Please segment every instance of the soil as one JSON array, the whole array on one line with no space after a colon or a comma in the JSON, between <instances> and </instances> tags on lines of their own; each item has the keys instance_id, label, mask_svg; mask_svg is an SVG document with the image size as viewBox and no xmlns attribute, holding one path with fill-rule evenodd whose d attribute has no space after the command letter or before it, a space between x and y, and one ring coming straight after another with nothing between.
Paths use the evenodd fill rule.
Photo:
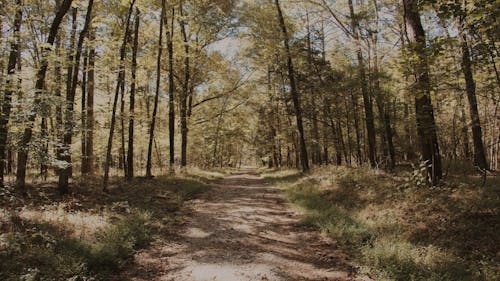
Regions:
<instances>
[{"instance_id":1,"label":"soil","mask_svg":"<svg viewBox=\"0 0 500 281\"><path fill-rule=\"evenodd\" d=\"M215 280L220 281L280 280L370 280L366 277L356 274L356 268L348 262L348 257L337 248L335 242L323 236L313 229L301 225L301 214L293 209L285 199L280 189L269 185L257 174L250 170L243 173L232 175L216 182L209 191L187 204L182 212L186 220L176 233L166 235L163 241L158 241L149 248L137 253L134 264L127 275L132 280L201 281Z\"/></svg>"}]
</instances>

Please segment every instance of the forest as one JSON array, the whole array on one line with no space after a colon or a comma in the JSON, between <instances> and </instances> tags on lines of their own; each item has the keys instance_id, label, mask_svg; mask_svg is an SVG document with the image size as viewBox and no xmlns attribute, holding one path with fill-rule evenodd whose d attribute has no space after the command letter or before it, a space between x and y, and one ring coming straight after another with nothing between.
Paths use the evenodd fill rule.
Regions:
<instances>
[{"instance_id":1,"label":"forest","mask_svg":"<svg viewBox=\"0 0 500 281\"><path fill-rule=\"evenodd\" d=\"M486 0L31 0L0 0L0 280L230 280L500 280L500 2Z\"/></svg>"}]
</instances>

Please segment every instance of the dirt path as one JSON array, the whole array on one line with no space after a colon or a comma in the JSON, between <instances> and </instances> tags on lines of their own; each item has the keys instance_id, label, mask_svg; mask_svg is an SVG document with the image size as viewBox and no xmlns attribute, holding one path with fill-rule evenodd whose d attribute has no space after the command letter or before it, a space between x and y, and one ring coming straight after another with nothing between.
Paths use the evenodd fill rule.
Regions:
<instances>
[{"instance_id":1,"label":"dirt path","mask_svg":"<svg viewBox=\"0 0 500 281\"><path fill-rule=\"evenodd\" d=\"M338 250L333 242L326 239L316 232L299 225L299 215L288 206L280 190L266 184L262 178L250 173L229 176L215 184L212 189L199 198L189 203L187 210L187 222L182 230L173 238L138 254L136 260L140 268L132 280L169 280L176 281L201 280L235 281L266 280L364 280L360 277L356 277L354 268L347 263L344 255Z\"/></svg>"}]
</instances>

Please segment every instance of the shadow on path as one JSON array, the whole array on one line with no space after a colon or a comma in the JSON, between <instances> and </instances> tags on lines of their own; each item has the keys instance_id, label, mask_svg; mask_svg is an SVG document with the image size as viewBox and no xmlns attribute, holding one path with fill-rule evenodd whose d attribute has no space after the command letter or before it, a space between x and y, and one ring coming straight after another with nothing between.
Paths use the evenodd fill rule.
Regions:
<instances>
[{"instance_id":1,"label":"shadow on path","mask_svg":"<svg viewBox=\"0 0 500 281\"><path fill-rule=\"evenodd\" d=\"M244 173L231 175L215 183L210 190L197 199L188 203L185 213L187 220L180 230L165 241L159 241L150 248L139 253L136 257L132 280L170 280L174 281L203 280L236 281L265 280L368 280L357 276L354 268L346 261L346 257L338 250L334 242L330 241L311 229L300 226L300 217L288 205L279 189L269 185L255 172L245 171Z\"/></svg>"}]
</instances>

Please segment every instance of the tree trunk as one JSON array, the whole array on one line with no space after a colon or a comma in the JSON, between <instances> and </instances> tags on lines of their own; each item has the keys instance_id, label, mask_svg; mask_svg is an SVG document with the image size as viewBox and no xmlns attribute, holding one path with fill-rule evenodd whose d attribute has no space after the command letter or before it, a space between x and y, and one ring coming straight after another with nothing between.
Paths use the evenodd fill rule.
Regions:
<instances>
[{"instance_id":1,"label":"tree trunk","mask_svg":"<svg viewBox=\"0 0 500 281\"><path fill-rule=\"evenodd\" d=\"M137 60L138 44L140 21L140 12L138 8L136 8L134 34L132 56L131 82L130 93L129 116L128 139L127 164L127 171L126 175L128 180L131 180L134 176L134 130L135 108L136 77L137 67Z\"/></svg>"},{"instance_id":2,"label":"tree trunk","mask_svg":"<svg viewBox=\"0 0 500 281\"><path fill-rule=\"evenodd\" d=\"M94 101L95 73L95 47L91 46L89 53L88 61L89 71L88 69L87 92L86 121L87 122L85 130L86 140L86 150L85 148L86 156L86 170L88 174L94 174L94 158L93 147L94 125ZM93 44L94 36L94 31L91 31L89 35L90 44Z\"/></svg>"},{"instance_id":3,"label":"tree trunk","mask_svg":"<svg viewBox=\"0 0 500 281\"><path fill-rule=\"evenodd\" d=\"M355 138L356 144L356 151L357 163L360 164L362 163L363 159L361 151L361 136L359 122L358 104L358 100L357 93L353 93L352 90L350 94L352 108L353 110L353 117L355 134L356 140ZM348 116L348 113L346 109L346 113Z\"/></svg>"},{"instance_id":4,"label":"tree trunk","mask_svg":"<svg viewBox=\"0 0 500 281\"><path fill-rule=\"evenodd\" d=\"M125 79L126 74L125 69L123 73L123 78L120 87L120 146L121 144L119 151L119 168L123 170L124 176L125 178L129 178L127 176L127 165L125 143L125 89L126 77Z\"/></svg>"},{"instance_id":5,"label":"tree trunk","mask_svg":"<svg viewBox=\"0 0 500 281\"><path fill-rule=\"evenodd\" d=\"M23 11L23 0L16 0L16 12L14 21L13 32L17 38L11 41L10 48L11 48L8 61L7 75L5 89L3 96L2 111L0 114L0 187L4 187L5 154L8 138L8 124L10 119L10 115L12 107L12 93L18 89L18 81L13 81L19 56L20 48L20 40L19 42L21 28Z\"/></svg>"},{"instance_id":6,"label":"tree trunk","mask_svg":"<svg viewBox=\"0 0 500 281\"><path fill-rule=\"evenodd\" d=\"M477 103L476 92L476 87L473 75L469 50L466 33L464 31L464 27L465 23L463 14L457 20L458 35L461 46L462 54L462 60L461 64L466 86L466 92L469 104L470 115L472 123L472 131L474 151L474 165L476 165L482 169L488 170L489 166L487 162L483 142L482 131Z\"/></svg>"},{"instance_id":7,"label":"tree trunk","mask_svg":"<svg viewBox=\"0 0 500 281\"><path fill-rule=\"evenodd\" d=\"M162 0L159 36L158 47L156 77L156 91L154 101L153 111L150 125L149 134L149 140L147 160L146 171L146 177L152 177L152 171L151 173L152 165L152 152L153 148L154 134L158 104L159 94L160 94L161 78L161 61L163 46L163 25L165 21L166 13L166 0Z\"/></svg>"},{"instance_id":8,"label":"tree trunk","mask_svg":"<svg viewBox=\"0 0 500 281\"><path fill-rule=\"evenodd\" d=\"M109 134L108 139L106 154L106 159L104 165L104 170L103 189L106 193L108 188L109 182L109 172L112 155L111 154L112 150L113 138L114 131L116 123L116 113L121 84L124 83L124 63L126 52L126 45L128 41L130 30L130 20L135 2L135 0L132 0L128 11L126 23L125 30L124 38L120 50L120 63L118 76L113 103Z\"/></svg>"},{"instance_id":9,"label":"tree trunk","mask_svg":"<svg viewBox=\"0 0 500 281\"><path fill-rule=\"evenodd\" d=\"M184 81L183 85L182 94L180 98L180 107L181 129L181 167L186 167L187 163L187 136L188 132L187 123L187 100L189 92L190 69L189 52L189 44L186 30L185 26L186 24L183 18L184 17L183 12L182 1L179 8L181 18L180 22L180 26L183 39L184 43L184 52L185 50L184 65L185 68L184 73Z\"/></svg>"},{"instance_id":10,"label":"tree trunk","mask_svg":"<svg viewBox=\"0 0 500 281\"><path fill-rule=\"evenodd\" d=\"M68 187L71 174L71 169L72 165L71 160L71 147L74 123L73 117L75 96L78 79L79 67L84 41L88 33L90 23L92 18L93 0L89 0L84 26L80 33L77 46L71 87L67 92L66 101L66 106L64 130L63 146L64 152L63 151L65 163L67 161L67 166L60 171L59 176L58 188L60 193L64 194L68 193L69 189Z\"/></svg>"},{"instance_id":11,"label":"tree trunk","mask_svg":"<svg viewBox=\"0 0 500 281\"><path fill-rule=\"evenodd\" d=\"M45 89L45 79L48 67L48 56L51 51L51 48L55 41L60 24L63 18L71 6L73 0L64 0L60 6L55 16L50 28L46 46L41 50L41 64L36 76L35 93L34 108L38 108ZM34 110L28 115L28 127L24 130L22 138L17 146L19 147L18 154L18 162L16 174L16 186L20 189L24 190L25 186L26 171L29 148L33 132L34 123L38 112Z\"/></svg>"},{"instance_id":12,"label":"tree trunk","mask_svg":"<svg viewBox=\"0 0 500 281\"><path fill-rule=\"evenodd\" d=\"M409 48L416 57L416 61L413 66L414 69L415 81L413 88L415 95L415 108L417 124L417 133L423 160L428 165L427 173L432 184L437 184L442 177L441 157L438 144L436 126L434 116L434 112L430 96L431 88L429 73L429 68L426 55L426 37L425 32L422 26L416 0L403 0L407 37L409 41Z\"/></svg>"},{"instance_id":13,"label":"tree trunk","mask_svg":"<svg viewBox=\"0 0 500 281\"><path fill-rule=\"evenodd\" d=\"M82 91L81 96L81 174L83 175L87 174L87 170L88 164L87 166L86 139L86 104L87 92L88 64L88 60L89 52L88 47L84 55L83 62L84 62L83 67L82 73L81 90Z\"/></svg>"},{"instance_id":14,"label":"tree trunk","mask_svg":"<svg viewBox=\"0 0 500 281\"><path fill-rule=\"evenodd\" d=\"M300 160L303 172L308 172L310 168L305 140L303 124L302 115L302 111L298 92L295 77L294 64L293 66L292 56L289 44L289 38L283 15L279 2L279 0L275 0L275 3L278 14L278 18L282 33L287 59L288 76L290 84L291 91L291 95L295 110L296 119L299 136L300 148Z\"/></svg>"},{"instance_id":15,"label":"tree trunk","mask_svg":"<svg viewBox=\"0 0 500 281\"><path fill-rule=\"evenodd\" d=\"M175 172L174 164L175 166L175 99L174 92L175 94L174 75L174 58L173 41L174 27L175 9L172 9L171 22L170 28L167 28L167 44L169 63L168 69L169 71L169 109L169 168L171 174Z\"/></svg>"}]
</instances>

